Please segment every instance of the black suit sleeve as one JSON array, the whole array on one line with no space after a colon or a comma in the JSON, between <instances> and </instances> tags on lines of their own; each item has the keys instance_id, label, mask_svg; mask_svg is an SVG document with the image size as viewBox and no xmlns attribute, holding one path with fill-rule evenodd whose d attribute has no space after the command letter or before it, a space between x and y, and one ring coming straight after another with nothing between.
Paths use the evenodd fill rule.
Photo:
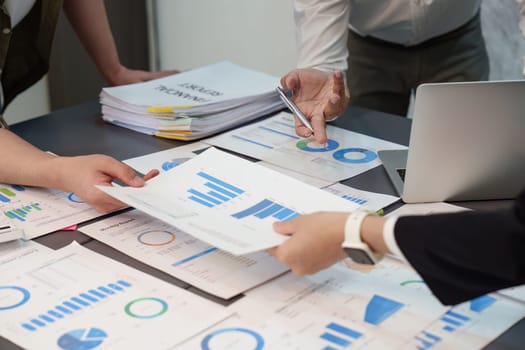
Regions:
<instances>
[{"instance_id":1,"label":"black suit sleeve","mask_svg":"<svg viewBox=\"0 0 525 350\"><path fill-rule=\"evenodd\" d=\"M493 291L525 283L525 190L519 196L511 209L491 212L465 212L424 216L399 217L394 230L396 240L401 250L411 265L416 269L439 300L445 304L456 304Z\"/></svg>"}]
</instances>

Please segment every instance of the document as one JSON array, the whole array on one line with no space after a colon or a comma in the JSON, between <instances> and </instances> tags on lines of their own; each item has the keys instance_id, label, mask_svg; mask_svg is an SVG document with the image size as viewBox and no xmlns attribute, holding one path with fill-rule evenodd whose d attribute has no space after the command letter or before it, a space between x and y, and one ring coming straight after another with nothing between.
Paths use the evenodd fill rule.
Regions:
<instances>
[{"instance_id":1,"label":"document","mask_svg":"<svg viewBox=\"0 0 525 350\"><path fill-rule=\"evenodd\" d=\"M287 267L264 251L247 255L235 256L229 253L218 249L189 235L178 229L139 211L134 210L82 227L80 231L138 260L156 268L206 292L225 299L231 298L265 282L287 271Z\"/></svg>"},{"instance_id":2,"label":"document","mask_svg":"<svg viewBox=\"0 0 525 350\"><path fill-rule=\"evenodd\" d=\"M407 149L404 146L353 132L329 125L327 125L327 132L329 139L325 145L321 145L315 142L313 138L304 139L296 135L293 117L290 113L281 113L263 121L230 131L204 141L210 144L274 164L279 166L334 183L355 176L381 164L377 154L377 150L396 149Z\"/></svg>"},{"instance_id":3,"label":"document","mask_svg":"<svg viewBox=\"0 0 525 350\"><path fill-rule=\"evenodd\" d=\"M158 349L171 348L190 337L228 317L231 313L224 308L191 293L74 244L50 253L38 264L25 264L23 258L17 267L0 273L0 313L0 335L26 349L54 349L73 350L99 348L110 349L148 349L153 345Z\"/></svg>"},{"instance_id":4,"label":"document","mask_svg":"<svg viewBox=\"0 0 525 350\"><path fill-rule=\"evenodd\" d=\"M285 108L275 89L279 83L279 78L242 67L225 61L162 78L141 83L103 89L100 95L104 120L136 131L161 137L185 140L195 140L245 123Z\"/></svg>"},{"instance_id":5,"label":"document","mask_svg":"<svg viewBox=\"0 0 525 350\"><path fill-rule=\"evenodd\" d=\"M348 348L371 349L481 349L525 315L525 306L493 295L486 295L452 308L441 305L414 270L398 261L386 258L374 268L360 271L348 266L347 260L312 276L300 277L288 274L249 292L246 296L229 307L236 314L231 317L181 344L179 349L211 349L218 350L265 349L337 349Z\"/></svg>"},{"instance_id":6,"label":"document","mask_svg":"<svg viewBox=\"0 0 525 350\"><path fill-rule=\"evenodd\" d=\"M25 239L31 239L59 230L63 228L98 217L102 215L89 205L83 202L79 197L74 194L52 189L28 187L28 186L0 184L0 210L4 213L0 218L0 226L4 226L9 225L24 230Z\"/></svg>"},{"instance_id":7,"label":"document","mask_svg":"<svg viewBox=\"0 0 525 350\"><path fill-rule=\"evenodd\" d=\"M168 171L185 162L210 147L209 145L198 142L194 142L192 143L153 153L138 157L128 159L123 161L125 163L137 170L145 174L152 169L156 169L162 172Z\"/></svg>"},{"instance_id":8,"label":"document","mask_svg":"<svg viewBox=\"0 0 525 350\"><path fill-rule=\"evenodd\" d=\"M152 169L157 169L161 172L167 171L196 156L211 146L202 142L194 142L189 144L137 157L124 160L124 162L140 172L145 173ZM333 182L326 181L297 172L262 161L256 161L258 165L266 167L318 188L329 186Z\"/></svg>"},{"instance_id":9,"label":"document","mask_svg":"<svg viewBox=\"0 0 525 350\"><path fill-rule=\"evenodd\" d=\"M382 279L384 275L405 278L404 274L397 271L398 267L391 268L385 264L377 268L382 271L376 275L351 270L341 263L312 276L300 277L290 274L283 276L247 293L245 297L229 307L237 313L236 315L181 345L181 349L194 348L198 344L213 344L213 349L248 349L256 348L253 344L264 344L264 348L273 349L340 349L350 347L372 349L396 349L408 341L449 309L443 306L430 294L408 286L403 286L393 277Z\"/></svg>"},{"instance_id":10,"label":"document","mask_svg":"<svg viewBox=\"0 0 525 350\"><path fill-rule=\"evenodd\" d=\"M323 188L326 191L354 203L358 204L360 208L367 208L371 210L378 211L396 202L400 199L399 197L366 191L353 188L343 184L337 183L330 186Z\"/></svg>"},{"instance_id":11,"label":"document","mask_svg":"<svg viewBox=\"0 0 525 350\"><path fill-rule=\"evenodd\" d=\"M285 240L285 236L275 233L272 228L272 222L289 220L302 214L323 210L351 211L357 208L356 204L274 171L216 149L211 148L194 158L151 180L142 188L120 187L99 187L102 191L211 245L236 255L247 254L279 245Z\"/></svg>"}]
</instances>

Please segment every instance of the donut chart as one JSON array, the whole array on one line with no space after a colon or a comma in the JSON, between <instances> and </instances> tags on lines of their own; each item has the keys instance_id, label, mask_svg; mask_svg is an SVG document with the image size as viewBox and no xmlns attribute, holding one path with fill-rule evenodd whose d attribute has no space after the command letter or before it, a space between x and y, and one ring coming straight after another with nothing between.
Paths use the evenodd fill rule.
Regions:
<instances>
[{"instance_id":1,"label":"donut chart","mask_svg":"<svg viewBox=\"0 0 525 350\"><path fill-rule=\"evenodd\" d=\"M370 150L362 148L348 148L344 149L341 149L333 153L333 158L336 160L344 163L359 164L366 163L370 162L374 160L378 157L376 153Z\"/></svg>"},{"instance_id":2,"label":"donut chart","mask_svg":"<svg viewBox=\"0 0 525 350\"><path fill-rule=\"evenodd\" d=\"M310 140L303 140L299 141L296 143L296 147L303 151L310 152L328 152L336 149L339 147L339 143L335 140L329 139L326 143L325 145L322 145Z\"/></svg>"},{"instance_id":3,"label":"donut chart","mask_svg":"<svg viewBox=\"0 0 525 350\"><path fill-rule=\"evenodd\" d=\"M255 342L255 346L252 350L262 350L264 346L264 340L262 336L258 333L252 330L245 328L222 328L224 329L219 329L212 332L205 336L201 343L202 350L212 350L210 347L210 343L211 339L221 334L226 333L243 333L252 337Z\"/></svg>"}]
</instances>

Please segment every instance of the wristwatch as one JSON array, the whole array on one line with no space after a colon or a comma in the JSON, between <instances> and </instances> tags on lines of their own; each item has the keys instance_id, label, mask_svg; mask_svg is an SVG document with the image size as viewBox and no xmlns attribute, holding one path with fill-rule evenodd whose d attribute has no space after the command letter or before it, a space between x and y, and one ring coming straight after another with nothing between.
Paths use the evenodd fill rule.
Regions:
<instances>
[{"instance_id":1,"label":"wristwatch","mask_svg":"<svg viewBox=\"0 0 525 350\"><path fill-rule=\"evenodd\" d=\"M362 223L367 216L372 215L377 215L375 212L366 210L359 210L351 213L348 217L345 224L344 232L345 238L342 247L348 256L356 263L370 265L376 264L381 258L383 254L375 254L366 243L361 240L361 234L360 234Z\"/></svg>"}]
</instances>

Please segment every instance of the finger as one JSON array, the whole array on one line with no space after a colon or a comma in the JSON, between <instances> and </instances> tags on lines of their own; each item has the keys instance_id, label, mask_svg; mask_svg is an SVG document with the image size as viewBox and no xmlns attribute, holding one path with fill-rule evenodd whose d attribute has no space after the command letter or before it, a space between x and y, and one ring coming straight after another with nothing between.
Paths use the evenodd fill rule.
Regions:
<instances>
[{"instance_id":1,"label":"finger","mask_svg":"<svg viewBox=\"0 0 525 350\"><path fill-rule=\"evenodd\" d=\"M342 72L340 71L334 71L333 76L333 90L332 88L333 93L342 97L345 95L345 84Z\"/></svg>"},{"instance_id":2,"label":"finger","mask_svg":"<svg viewBox=\"0 0 525 350\"><path fill-rule=\"evenodd\" d=\"M323 144L327 142L326 127L324 116L318 115L316 116L315 116L311 119L311 123L314 130L315 139L318 143Z\"/></svg>"},{"instance_id":3,"label":"finger","mask_svg":"<svg viewBox=\"0 0 525 350\"><path fill-rule=\"evenodd\" d=\"M338 95L334 94L331 94L328 99L323 111L324 116L324 120L328 120L332 119L336 116L344 112L344 107L345 107L342 102L343 99Z\"/></svg>"},{"instance_id":4,"label":"finger","mask_svg":"<svg viewBox=\"0 0 525 350\"><path fill-rule=\"evenodd\" d=\"M292 71L287 74L281 78L281 86L284 88L293 90L297 89L299 84L298 81L299 79L296 71Z\"/></svg>"},{"instance_id":5,"label":"finger","mask_svg":"<svg viewBox=\"0 0 525 350\"><path fill-rule=\"evenodd\" d=\"M134 169L127 165L115 159L111 158L107 158L107 159L100 171L107 174L112 177L120 180L124 183L129 186L136 187L140 187L144 185L145 181L136 173Z\"/></svg>"},{"instance_id":6,"label":"finger","mask_svg":"<svg viewBox=\"0 0 525 350\"><path fill-rule=\"evenodd\" d=\"M273 229L278 233L286 235L292 235L295 230L296 221L297 219L281 222L278 221L273 223Z\"/></svg>"},{"instance_id":7,"label":"finger","mask_svg":"<svg viewBox=\"0 0 525 350\"><path fill-rule=\"evenodd\" d=\"M278 247L271 247L273 248L269 248L266 250L268 254L273 255L271 256L275 256L275 255L277 252Z\"/></svg>"},{"instance_id":8,"label":"finger","mask_svg":"<svg viewBox=\"0 0 525 350\"><path fill-rule=\"evenodd\" d=\"M148 172L148 173L144 175L143 180L146 181L147 181L155 177L160 174L159 170L155 169L153 169Z\"/></svg>"},{"instance_id":9,"label":"finger","mask_svg":"<svg viewBox=\"0 0 525 350\"><path fill-rule=\"evenodd\" d=\"M302 123L294 114L294 120L296 132L297 135L306 138L311 136L312 135L312 131L302 124Z\"/></svg>"}]
</instances>

